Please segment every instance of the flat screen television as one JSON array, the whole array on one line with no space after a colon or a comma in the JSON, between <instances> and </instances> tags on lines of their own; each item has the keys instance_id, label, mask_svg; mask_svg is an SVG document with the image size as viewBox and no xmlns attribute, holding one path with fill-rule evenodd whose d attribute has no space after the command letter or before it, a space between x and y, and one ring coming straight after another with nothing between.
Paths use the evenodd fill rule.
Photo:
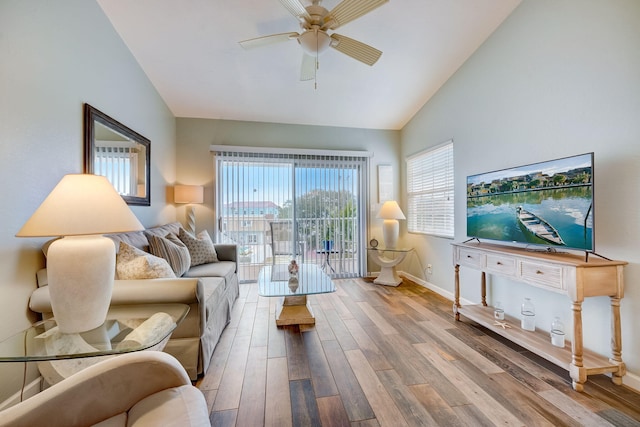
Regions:
<instances>
[{"instance_id":1,"label":"flat screen television","mask_svg":"<svg viewBox=\"0 0 640 427\"><path fill-rule=\"evenodd\" d=\"M578 155L469 176L467 178L467 235L471 238L518 243L543 247L547 250L567 249L594 252L594 202L593 181L594 153L586 153Z\"/></svg>"}]
</instances>

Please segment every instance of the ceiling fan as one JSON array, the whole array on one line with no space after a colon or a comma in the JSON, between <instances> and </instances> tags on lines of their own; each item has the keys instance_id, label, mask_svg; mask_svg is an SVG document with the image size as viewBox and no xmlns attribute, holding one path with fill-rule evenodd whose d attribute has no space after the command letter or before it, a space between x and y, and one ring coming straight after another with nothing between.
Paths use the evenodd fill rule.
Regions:
<instances>
[{"instance_id":1,"label":"ceiling fan","mask_svg":"<svg viewBox=\"0 0 640 427\"><path fill-rule=\"evenodd\" d=\"M381 51L361 42L339 34L329 32L366 14L390 0L344 0L330 11L320 5L321 0L312 0L312 4L306 7L298 0L279 0L282 5L294 16L299 20L302 33L292 32L276 34L246 40L239 42L243 48L248 49L290 40L297 40L303 50L303 56L300 79L304 81L315 79L315 75L318 65L318 56L331 47L342 53L368 65L372 66L381 57Z\"/></svg>"}]
</instances>

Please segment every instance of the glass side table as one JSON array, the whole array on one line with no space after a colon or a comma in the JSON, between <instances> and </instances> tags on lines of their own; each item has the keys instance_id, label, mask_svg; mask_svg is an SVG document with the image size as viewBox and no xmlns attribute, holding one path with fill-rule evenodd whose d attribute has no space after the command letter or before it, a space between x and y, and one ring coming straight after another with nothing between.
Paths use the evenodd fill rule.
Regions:
<instances>
[{"instance_id":1,"label":"glass side table","mask_svg":"<svg viewBox=\"0 0 640 427\"><path fill-rule=\"evenodd\" d=\"M368 247L367 250L373 261L381 267L378 277L374 279L374 283L387 286L397 286L402 283L402 280L397 273L396 266L404 260L407 254L413 250L413 248L397 248L393 249L374 247Z\"/></svg>"},{"instance_id":2,"label":"glass side table","mask_svg":"<svg viewBox=\"0 0 640 427\"><path fill-rule=\"evenodd\" d=\"M86 332L69 334L60 333L54 318L41 321L22 331L0 342L0 362L37 362L41 373L49 384L53 384L86 367L95 364L107 357L130 352L145 350L162 350L174 330L186 316L190 307L185 304L141 304L139 305L113 306L109 308L106 320L100 327Z\"/></svg>"}]
</instances>

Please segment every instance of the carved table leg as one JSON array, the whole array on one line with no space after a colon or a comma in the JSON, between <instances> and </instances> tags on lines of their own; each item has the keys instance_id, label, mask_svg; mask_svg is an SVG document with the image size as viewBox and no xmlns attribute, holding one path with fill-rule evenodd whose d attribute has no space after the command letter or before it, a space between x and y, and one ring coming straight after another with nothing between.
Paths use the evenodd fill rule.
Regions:
<instances>
[{"instance_id":1,"label":"carved table leg","mask_svg":"<svg viewBox=\"0 0 640 427\"><path fill-rule=\"evenodd\" d=\"M583 391L583 386L587 378L586 370L583 364L583 341L582 318L582 301L574 302L572 303L574 335L572 342L572 361L569 369L573 387L577 391Z\"/></svg>"},{"instance_id":2,"label":"carved table leg","mask_svg":"<svg viewBox=\"0 0 640 427\"><path fill-rule=\"evenodd\" d=\"M611 301L611 338L612 356L610 360L613 363L619 366L619 370L613 373L612 378L612 382L617 385L622 385L622 376L624 376L626 372L626 368L621 356L622 346L620 316L620 298L612 296L610 299Z\"/></svg>"},{"instance_id":3,"label":"carved table leg","mask_svg":"<svg viewBox=\"0 0 640 427\"><path fill-rule=\"evenodd\" d=\"M460 290L459 267L460 267L457 263L455 266L455 281L454 300L454 304L453 309L455 317L455 320L459 321L460 319L459 311L458 310L460 306L459 298L460 296Z\"/></svg>"},{"instance_id":4,"label":"carved table leg","mask_svg":"<svg viewBox=\"0 0 640 427\"><path fill-rule=\"evenodd\" d=\"M481 299L482 305L486 307L487 306L486 297L486 273L483 271L481 274Z\"/></svg>"}]
</instances>

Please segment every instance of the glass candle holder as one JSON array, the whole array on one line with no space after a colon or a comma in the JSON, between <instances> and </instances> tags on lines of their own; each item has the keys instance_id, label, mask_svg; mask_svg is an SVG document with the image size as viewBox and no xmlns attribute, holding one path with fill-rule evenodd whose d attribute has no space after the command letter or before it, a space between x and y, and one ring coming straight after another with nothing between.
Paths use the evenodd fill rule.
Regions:
<instances>
[{"instance_id":1,"label":"glass candle holder","mask_svg":"<svg viewBox=\"0 0 640 427\"><path fill-rule=\"evenodd\" d=\"M533 304L529 298L525 298L521 306L521 328L528 331L535 331L535 308Z\"/></svg>"},{"instance_id":2,"label":"glass candle holder","mask_svg":"<svg viewBox=\"0 0 640 427\"><path fill-rule=\"evenodd\" d=\"M555 317L552 322L550 334L551 338L552 345L563 348L565 347L565 337L564 326L559 317Z\"/></svg>"},{"instance_id":3,"label":"glass candle holder","mask_svg":"<svg viewBox=\"0 0 640 427\"><path fill-rule=\"evenodd\" d=\"M495 304L494 309L494 318L497 320L504 320L504 310L501 302L497 301Z\"/></svg>"}]
</instances>

